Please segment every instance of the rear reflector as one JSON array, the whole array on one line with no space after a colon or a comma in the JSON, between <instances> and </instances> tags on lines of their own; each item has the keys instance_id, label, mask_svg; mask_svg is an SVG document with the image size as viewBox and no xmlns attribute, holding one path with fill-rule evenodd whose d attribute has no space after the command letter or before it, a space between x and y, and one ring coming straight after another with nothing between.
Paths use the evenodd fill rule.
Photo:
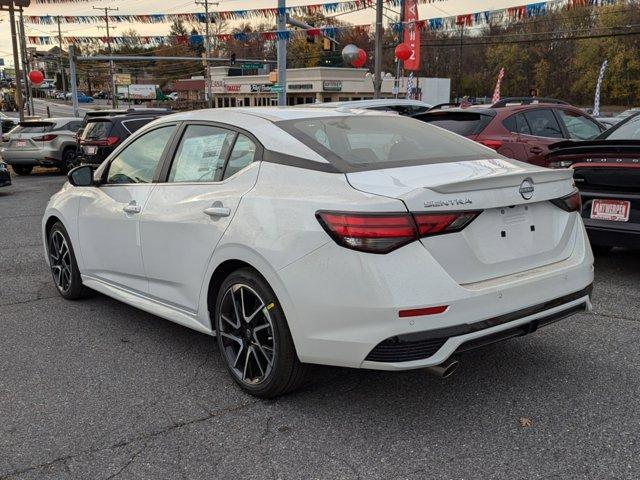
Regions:
<instances>
[{"instance_id":1,"label":"rear reflector","mask_svg":"<svg viewBox=\"0 0 640 480\"><path fill-rule=\"evenodd\" d=\"M412 214L408 212L390 213L365 213L320 211L315 214L319 222L325 230L339 245L355 250L372 253L388 253L406 244L423 237L445 233L459 232L481 213L480 211L439 213L418 213Z\"/></svg>"},{"instance_id":2,"label":"rear reflector","mask_svg":"<svg viewBox=\"0 0 640 480\"><path fill-rule=\"evenodd\" d=\"M483 145L493 149L497 150L502 147L503 143L502 141L496 140L490 140L486 139L488 140L479 140L478 142Z\"/></svg>"},{"instance_id":3,"label":"rear reflector","mask_svg":"<svg viewBox=\"0 0 640 480\"><path fill-rule=\"evenodd\" d=\"M551 200L552 203L562 209L568 212L581 212L582 208L582 204L580 194L578 190L576 190L569 195L556 199Z\"/></svg>"},{"instance_id":4,"label":"rear reflector","mask_svg":"<svg viewBox=\"0 0 640 480\"><path fill-rule=\"evenodd\" d=\"M431 315L443 313L448 309L448 306L435 306L431 307L421 308L416 309L400 310L399 313L399 317L402 318L410 317Z\"/></svg>"}]
</instances>

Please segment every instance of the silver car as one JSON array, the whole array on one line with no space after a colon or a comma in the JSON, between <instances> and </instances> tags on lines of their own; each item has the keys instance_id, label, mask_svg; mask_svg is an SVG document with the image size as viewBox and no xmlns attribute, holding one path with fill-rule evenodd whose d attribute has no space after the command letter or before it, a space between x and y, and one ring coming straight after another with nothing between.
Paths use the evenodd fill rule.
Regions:
<instances>
[{"instance_id":1,"label":"silver car","mask_svg":"<svg viewBox=\"0 0 640 480\"><path fill-rule=\"evenodd\" d=\"M14 172L20 175L30 174L34 166L39 166L57 168L65 172L74 166L77 149L76 134L82 123L82 118L66 117L62 118L51 118L40 120L20 122L16 127L3 137L3 141L0 148L0 157L13 168Z\"/></svg>"}]
</instances>

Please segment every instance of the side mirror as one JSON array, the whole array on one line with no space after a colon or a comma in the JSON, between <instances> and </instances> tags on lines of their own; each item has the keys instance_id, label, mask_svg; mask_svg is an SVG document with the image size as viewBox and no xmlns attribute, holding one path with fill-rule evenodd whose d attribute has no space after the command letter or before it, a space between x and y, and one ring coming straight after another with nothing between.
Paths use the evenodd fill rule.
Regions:
<instances>
[{"instance_id":1,"label":"side mirror","mask_svg":"<svg viewBox=\"0 0 640 480\"><path fill-rule=\"evenodd\" d=\"M83 187L96 185L93 179L93 168L89 165L81 165L70 170L67 176L69 181L71 185L78 187Z\"/></svg>"}]
</instances>

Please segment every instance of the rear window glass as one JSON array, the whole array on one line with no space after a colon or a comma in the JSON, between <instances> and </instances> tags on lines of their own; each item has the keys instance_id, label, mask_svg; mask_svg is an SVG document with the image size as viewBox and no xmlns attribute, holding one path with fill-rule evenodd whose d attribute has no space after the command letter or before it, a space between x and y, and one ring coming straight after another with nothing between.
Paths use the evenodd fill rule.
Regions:
<instances>
[{"instance_id":1,"label":"rear window glass","mask_svg":"<svg viewBox=\"0 0 640 480\"><path fill-rule=\"evenodd\" d=\"M396 167L495 158L499 155L471 141L449 132L434 128L427 123L405 117L373 116L354 115L350 116L310 118L277 122L277 125L321 155L342 171L349 171Z\"/></svg>"},{"instance_id":2,"label":"rear window glass","mask_svg":"<svg viewBox=\"0 0 640 480\"><path fill-rule=\"evenodd\" d=\"M638 115L629 120L624 124L617 128L612 131L606 138L612 140L640 140L640 115Z\"/></svg>"},{"instance_id":3,"label":"rear window glass","mask_svg":"<svg viewBox=\"0 0 640 480\"><path fill-rule=\"evenodd\" d=\"M21 124L14 129L12 133L23 133L27 134L36 133L45 133L49 132L54 128L54 124L48 123L35 123L31 124Z\"/></svg>"},{"instance_id":4,"label":"rear window glass","mask_svg":"<svg viewBox=\"0 0 640 480\"><path fill-rule=\"evenodd\" d=\"M96 121L94 122L89 122L85 128L82 135L82 139L100 139L108 137L111 132L112 128L112 123L109 121Z\"/></svg>"},{"instance_id":5,"label":"rear window glass","mask_svg":"<svg viewBox=\"0 0 640 480\"><path fill-rule=\"evenodd\" d=\"M489 115L471 112L435 112L414 117L415 118L464 136L479 134L493 118Z\"/></svg>"},{"instance_id":6,"label":"rear window glass","mask_svg":"<svg viewBox=\"0 0 640 480\"><path fill-rule=\"evenodd\" d=\"M143 119L130 120L126 120L122 122L122 123L125 128L129 133L133 133L152 121L155 118L141 118Z\"/></svg>"}]
</instances>

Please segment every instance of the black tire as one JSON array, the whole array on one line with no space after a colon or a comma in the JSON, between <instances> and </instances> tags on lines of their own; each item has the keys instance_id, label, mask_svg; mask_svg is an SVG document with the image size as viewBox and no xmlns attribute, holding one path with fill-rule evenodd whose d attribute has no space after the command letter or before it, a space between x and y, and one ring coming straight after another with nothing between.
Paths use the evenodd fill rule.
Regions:
<instances>
[{"instance_id":1,"label":"black tire","mask_svg":"<svg viewBox=\"0 0 640 480\"><path fill-rule=\"evenodd\" d=\"M59 294L64 298L70 300L74 300L86 297L90 293L89 289L82 284L81 276L79 271L70 239L62 223L56 222L49 231L47 242L47 250L49 257L50 266L54 283ZM66 250L61 248L63 241L66 246Z\"/></svg>"},{"instance_id":2,"label":"black tire","mask_svg":"<svg viewBox=\"0 0 640 480\"><path fill-rule=\"evenodd\" d=\"M234 380L247 393L262 398L272 398L295 390L303 385L311 367L299 361L285 316L273 291L266 281L256 272L249 268L242 268L230 274L223 282L218 293L215 306L214 321L220 353L227 369ZM223 319L234 315L233 306L234 298L238 307L245 310L233 319L238 329L230 321ZM244 368L238 368L235 364L244 364ZM271 350L271 363L269 363L269 350ZM243 322L248 316L251 321Z\"/></svg>"},{"instance_id":3,"label":"black tire","mask_svg":"<svg viewBox=\"0 0 640 480\"><path fill-rule=\"evenodd\" d=\"M61 162L59 169L61 173L66 174L73 168L77 165L77 150L72 147L67 147L63 152Z\"/></svg>"},{"instance_id":4,"label":"black tire","mask_svg":"<svg viewBox=\"0 0 640 480\"><path fill-rule=\"evenodd\" d=\"M14 172L18 175L30 175L33 169L33 166L17 165L12 165L12 168Z\"/></svg>"},{"instance_id":5,"label":"black tire","mask_svg":"<svg viewBox=\"0 0 640 480\"><path fill-rule=\"evenodd\" d=\"M593 253L597 255L605 255L611 252L614 247L613 246L605 245L599 245L593 244L591 245Z\"/></svg>"}]
</instances>

